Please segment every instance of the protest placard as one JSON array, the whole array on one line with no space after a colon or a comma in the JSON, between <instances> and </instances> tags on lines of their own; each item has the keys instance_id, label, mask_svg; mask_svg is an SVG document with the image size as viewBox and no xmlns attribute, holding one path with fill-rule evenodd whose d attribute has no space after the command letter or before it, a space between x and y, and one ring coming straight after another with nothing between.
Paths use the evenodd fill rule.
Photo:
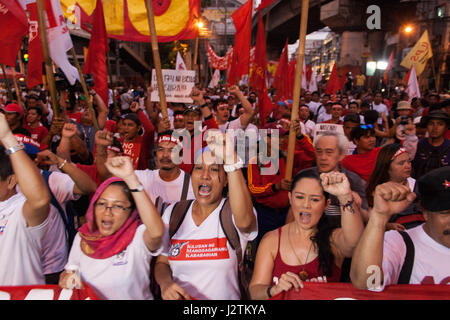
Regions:
<instances>
[{"instance_id":1,"label":"protest placard","mask_svg":"<svg viewBox=\"0 0 450 320\"><path fill-rule=\"evenodd\" d=\"M163 79L166 98L166 102L185 103L192 103L193 101L189 96L191 91L195 84L196 76L195 71L189 70L182 70L162 69ZM155 69L153 69L152 76L152 85L151 83L153 89L151 97L151 102L159 102L158 87L156 79L156 74Z\"/></svg>"}]
</instances>

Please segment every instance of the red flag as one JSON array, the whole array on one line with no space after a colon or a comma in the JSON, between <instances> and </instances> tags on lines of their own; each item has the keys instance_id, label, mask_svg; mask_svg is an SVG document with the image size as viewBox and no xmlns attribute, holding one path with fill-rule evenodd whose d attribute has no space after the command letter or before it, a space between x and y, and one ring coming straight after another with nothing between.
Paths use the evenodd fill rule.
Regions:
<instances>
[{"instance_id":1,"label":"red flag","mask_svg":"<svg viewBox=\"0 0 450 320\"><path fill-rule=\"evenodd\" d=\"M339 82L339 77L337 69L337 64L335 63L332 69L332 71L326 87L325 92L327 94L334 94L340 89L341 85L340 80Z\"/></svg>"},{"instance_id":2,"label":"red flag","mask_svg":"<svg viewBox=\"0 0 450 320\"><path fill-rule=\"evenodd\" d=\"M389 71L392 67L394 56L394 50L392 50L389 58L388 65L383 75L383 81L387 86L388 80L388 73Z\"/></svg>"},{"instance_id":3,"label":"red flag","mask_svg":"<svg viewBox=\"0 0 450 320\"><path fill-rule=\"evenodd\" d=\"M22 38L28 31L28 20L25 12L17 0L0 0L0 30L4 30L0 34L0 48L3 48L0 52L0 64L3 64L14 67L16 66L16 58L22 42Z\"/></svg>"},{"instance_id":4,"label":"red flag","mask_svg":"<svg viewBox=\"0 0 450 320\"><path fill-rule=\"evenodd\" d=\"M281 53L278 65L276 71L273 84L274 88L276 89L277 95L280 99L284 100L290 98L289 91L289 76L285 76L289 74L288 50L288 42L286 39L286 43Z\"/></svg>"},{"instance_id":5,"label":"red flag","mask_svg":"<svg viewBox=\"0 0 450 320\"><path fill-rule=\"evenodd\" d=\"M102 0L97 0L96 8L95 8L93 24L89 46L87 59L82 73L88 74L89 73L93 75L94 81L94 89L100 96L106 105L108 102L108 88L107 77L106 54L109 50L108 41L104 19Z\"/></svg>"},{"instance_id":6,"label":"red flag","mask_svg":"<svg viewBox=\"0 0 450 320\"><path fill-rule=\"evenodd\" d=\"M240 79L243 75L248 74L250 58L251 31L252 13L252 0L249 0L244 4L231 15L236 29L235 38L235 42L233 50L233 57L228 76L227 83L229 85L235 84L236 81Z\"/></svg>"},{"instance_id":7,"label":"red flag","mask_svg":"<svg viewBox=\"0 0 450 320\"><path fill-rule=\"evenodd\" d=\"M291 99L292 99L293 95L294 85L295 80L296 66L297 60L295 56L293 56L289 64L288 73L288 85L289 83L288 90L288 98Z\"/></svg>"},{"instance_id":8,"label":"red flag","mask_svg":"<svg viewBox=\"0 0 450 320\"><path fill-rule=\"evenodd\" d=\"M262 91L258 92L259 104L260 123L263 127L266 123L266 121L272 111L273 107L273 104L271 100L268 95L267 89L265 87Z\"/></svg>"},{"instance_id":9,"label":"red flag","mask_svg":"<svg viewBox=\"0 0 450 320\"><path fill-rule=\"evenodd\" d=\"M267 70L266 61L266 45L265 40L264 27L261 15L259 12L258 19L258 26L256 42L255 47L255 59L253 67L253 71L250 80L250 84L253 88L255 90L259 92L263 90L266 86L266 68Z\"/></svg>"},{"instance_id":10,"label":"red flag","mask_svg":"<svg viewBox=\"0 0 450 320\"><path fill-rule=\"evenodd\" d=\"M258 5L257 10L261 10L267 7L275 1L273 0L261 0L261 2L259 6Z\"/></svg>"},{"instance_id":11,"label":"red flag","mask_svg":"<svg viewBox=\"0 0 450 320\"><path fill-rule=\"evenodd\" d=\"M29 28L28 49L29 59L27 69L26 83L28 88L32 88L42 83L42 71L44 59L42 50L40 37L38 25L37 8L36 2L32 2L27 4L26 8L29 13ZM46 8L48 7L48 3L46 3Z\"/></svg>"}]
</instances>

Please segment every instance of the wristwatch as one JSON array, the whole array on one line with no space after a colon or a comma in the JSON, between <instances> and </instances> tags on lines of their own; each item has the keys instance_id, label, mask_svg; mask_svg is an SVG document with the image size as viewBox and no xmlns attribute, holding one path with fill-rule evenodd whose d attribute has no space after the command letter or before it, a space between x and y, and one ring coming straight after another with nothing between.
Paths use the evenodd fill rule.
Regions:
<instances>
[{"instance_id":1,"label":"wristwatch","mask_svg":"<svg viewBox=\"0 0 450 320\"><path fill-rule=\"evenodd\" d=\"M130 189L130 192L140 192L144 190L144 188L142 184L140 184L136 187L138 188L132 189Z\"/></svg>"},{"instance_id":2,"label":"wristwatch","mask_svg":"<svg viewBox=\"0 0 450 320\"><path fill-rule=\"evenodd\" d=\"M20 150L22 150L26 147L24 145L20 140L17 145L14 146L7 149L6 148L6 152L9 156L10 155Z\"/></svg>"},{"instance_id":3,"label":"wristwatch","mask_svg":"<svg viewBox=\"0 0 450 320\"><path fill-rule=\"evenodd\" d=\"M224 169L227 173L235 171L242 168L244 165L244 163L242 159L238 157L238 161L236 163L229 165L224 164Z\"/></svg>"}]
</instances>

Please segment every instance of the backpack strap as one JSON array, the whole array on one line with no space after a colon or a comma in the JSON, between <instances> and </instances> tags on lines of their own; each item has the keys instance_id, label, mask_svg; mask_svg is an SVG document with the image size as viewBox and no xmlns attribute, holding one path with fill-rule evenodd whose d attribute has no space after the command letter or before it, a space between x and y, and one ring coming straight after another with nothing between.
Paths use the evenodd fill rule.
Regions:
<instances>
[{"instance_id":1,"label":"backpack strap","mask_svg":"<svg viewBox=\"0 0 450 320\"><path fill-rule=\"evenodd\" d=\"M220 212L220 220L221 226L230 245L235 252L237 257L238 264L238 268L239 286L242 300L247 300L249 296L247 291L248 289L248 281L246 277L244 265L243 253L240 240L239 234L233 222L232 218L232 214L230 202L228 198L227 198L224 203Z\"/></svg>"},{"instance_id":2,"label":"backpack strap","mask_svg":"<svg viewBox=\"0 0 450 320\"><path fill-rule=\"evenodd\" d=\"M169 238L172 238L173 236L178 230L180 226L183 221L188 210L194 200L185 200L178 202L175 204L173 209L171 215L169 223Z\"/></svg>"},{"instance_id":3,"label":"backpack strap","mask_svg":"<svg viewBox=\"0 0 450 320\"><path fill-rule=\"evenodd\" d=\"M42 175L46 183L48 191L49 191L51 198L51 204L58 210L59 214L61 217L65 227L66 233L66 238L69 239L69 231L70 227L69 226L69 222L63 209L51 190L49 183L49 178L52 173L48 171L42 170ZM70 250L70 245L68 241L69 248Z\"/></svg>"},{"instance_id":4,"label":"backpack strap","mask_svg":"<svg viewBox=\"0 0 450 320\"><path fill-rule=\"evenodd\" d=\"M398 283L399 284L409 284L411 276L414 263L415 249L414 245L410 237L406 232L402 231L398 231L402 237L405 243L406 247L406 254L404 262L399 276Z\"/></svg>"},{"instance_id":5,"label":"backpack strap","mask_svg":"<svg viewBox=\"0 0 450 320\"><path fill-rule=\"evenodd\" d=\"M187 196L190 184L190 175L188 173L184 172L184 178L182 192L180 200L182 201L187 199Z\"/></svg>"}]
</instances>

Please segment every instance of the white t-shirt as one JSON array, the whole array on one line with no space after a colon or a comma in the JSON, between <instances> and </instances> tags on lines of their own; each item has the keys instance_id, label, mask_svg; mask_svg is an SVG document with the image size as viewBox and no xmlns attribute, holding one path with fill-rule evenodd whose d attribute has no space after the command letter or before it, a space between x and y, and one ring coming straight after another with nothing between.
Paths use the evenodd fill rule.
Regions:
<instances>
[{"instance_id":1,"label":"white t-shirt","mask_svg":"<svg viewBox=\"0 0 450 320\"><path fill-rule=\"evenodd\" d=\"M143 234L146 229L145 225L141 224L137 229L132 241L124 251L112 257L104 259L98 259L90 258L82 252L80 244L81 238L78 233L75 237L69 257L67 265L74 265L79 266L80 273L82 281L88 284L93 290L99 299L118 300L152 300L153 296L150 290L150 264L152 257L159 255L162 248L160 248L155 252L150 252L146 246L143 239Z\"/></svg>"},{"instance_id":2,"label":"white t-shirt","mask_svg":"<svg viewBox=\"0 0 450 320\"><path fill-rule=\"evenodd\" d=\"M448 285L450 274L450 249L432 239L423 229L423 224L406 231L413 241L415 249L414 263L410 280L410 284L423 284L424 280L429 285L432 279L432 282L439 285L445 278ZM389 231L385 233L383 253L383 263L382 265L384 277L384 285L397 284L400 273L406 254L406 246L402 237L397 231Z\"/></svg>"},{"instance_id":3,"label":"white t-shirt","mask_svg":"<svg viewBox=\"0 0 450 320\"><path fill-rule=\"evenodd\" d=\"M180 174L175 180L171 181L166 181L162 180L159 174L160 169L156 170L150 170L148 169L144 170L136 170L135 173L139 180L143 186L145 191L154 204L159 195L167 204L174 203L180 201L182 193L184 178L186 174L183 170L180 170ZM191 182L189 182L189 187L187 195L187 200L192 199L196 199L192 187Z\"/></svg>"},{"instance_id":4,"label":"white t-shirt","mask_svg":"<svg viewBox=\"0 0 450 320\"><path fill-rule=\"evenodd\" d=\"M372 107L374 111L375 110L379 113L378 124L382 124L382 119L381 114L384 113L385 113L386 116L388 116L388 111L387 106L382 103L381 103L377 105L374 103L372 103Z\"/></svg>"},{"instance_id":5,"label":"white t-shirt","mask_svg":"<svg viewBox=\"0 0 450 320\"><path fill-rule=\"evenodd\" d=\"M26 198L22 193L18 193L5 201L0 202L0 286L38 285L45 284L41 261L42 251L42 239L48 227L49 221L48 217L40 226L28 227L22 211Z\"/></svg>"},{"instance_id":6,"label":"white t-shirt","mask_svg":"<svg viewBox=\"0 0 450 320\"><path fill-rule=\"evenodd\" d=\"M237 130L240 129L244 130L245 127L241 125L240 117L231 121L227 121L227 122L219 126L220 131L224 133L229 129Z\"/></svg>"},{"instance_id":7,"label":"white t-shirt","mask_svg":"<svg viewBox=\"0 0 450 320\"><path fill-rule=\"evenodd\" d=\"M302 125L302 132L307 135L312 139L314 138L315 122L312 122L314 121L308 119L304 124L301 120L300 124Z\"/></svg>"},{"instance_id":8,"label":"white t-shirt","mask_svg":"<svg viewBox=\"0 0 450 320\"><path fill-rule=\"evenodd\" d=\"M57 209L52 204L49 215L49 226L47 231L44 236L43 243L43 266L44 274L49 274L59 272L63 270L66 264L68 255L68 248L65 225ZM75 183L70 177L69 175L59 172L52 172L49 178L49 186L54 196L61 206L67 218L66 207L67 202L71 200L78 200L80 196L74 194L73 192Z\"/></svg>"},{"instance_id":9,"label":"white t-shirt","mask_svg":"<svg viewBox=\"0 0 450 320\"><path fill-rule=\"evenodd\" d=\"M163 216L163 220L166 226L163 241L163 250L162 254L168 257L174 281L182 287L191 297L201 300L240 300L237 257L227 240L220 223L219 213L224 203L225 197L219 205L199 226L195 225L192 215L192 205L188 210L184 219L175 235L170 240L168 235L170 217L173 209L173 204L167 208ZM248 242L256 238L258 232L243 233L236 228L239 234L242 249L244 253ZM254 209L255 218L256 213Z\"/></svg>"},{"instance_id":10,"label":"white t-shirt","mask_svg":"<svg viewBox=\"0 0 450 320\"><path fill-rule=\"evenodd\" d=\"M316 115L318 109L321 104L320 102L309 101L311 102L305 104L308 105L310 112L314 115ZM324 108L325 107L321 108L324 109Z\"/></svg>"},{"instance_id":11,"label":"white t-shirt","mask_svg":"<svg viewBox=\"0 0 450 320\"><path fill-rule=\"evenodd\" d=\"M317 118L317 123L322 123L322 122L330 120L332 117L332 115L325 112L321 112Z\"/></svg>"}]
</instances>

